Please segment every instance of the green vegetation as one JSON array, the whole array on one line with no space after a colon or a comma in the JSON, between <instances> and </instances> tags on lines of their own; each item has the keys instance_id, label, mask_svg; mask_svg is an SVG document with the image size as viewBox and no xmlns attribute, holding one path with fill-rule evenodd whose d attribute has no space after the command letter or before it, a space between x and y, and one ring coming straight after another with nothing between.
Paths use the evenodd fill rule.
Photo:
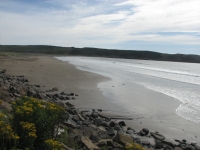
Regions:
<instances>
[{"instance_id":1,"label":"green vegetation","mask_svg":"<svg viewBox=\"0 0 200 150\"><path fill-rule=\"evenodd\" d=\"M126 50L117 50L94 48L85 47L85 48L65 47L52 46L38 45L33 46L33 45L24 46L16 45L0 45L0 52L7 52L24 53L45 54L64 55L77 56L81 56L102 57L116 58L135 59L149 60L166 61L187 62L196 63L200 63L200 56L196 55L173 54L165 54L156 52L146 51Z\"/></svg>"},{"instance_id":2,"label":"green vegetation","mask_svg":"<svg viewBox=\"0 0 200 150\"><path fill-rule=\"evenodd\" d=\"M62 145L58 140L57 142L59 124L62 123L62 116L64 109L60 106L56 104L35 99L35 98L26 97L22 97L14 102L12 104L13 111L11 113L1 112L0 115L0 149L14 149L18 148L23 149L45 149L49 150L51 149L62 150ZM3 101L0 101L0 105L1 103Z\"/></svg>"},{"instance_id":3,"label":"green vegetation","mask_svg":"<svg viewBox=\"0 0 200 150\"><path fill-rule=\"evenodd\" d=\"M134 143L131 144L125 147L126 150L144 150L144 148L138 144Z\"/></svg>"}]
</instances>

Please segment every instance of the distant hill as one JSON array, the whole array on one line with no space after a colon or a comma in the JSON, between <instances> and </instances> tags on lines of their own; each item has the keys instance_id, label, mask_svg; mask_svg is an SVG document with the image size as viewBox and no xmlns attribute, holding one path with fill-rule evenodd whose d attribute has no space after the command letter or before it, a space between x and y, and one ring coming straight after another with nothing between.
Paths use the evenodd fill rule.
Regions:
<instances>
[{"instance_id":1,"label":"distant hill","mask_svg":"<svg viewBox=\"0 0 200 150\"><path fill-rule=\"evenodd\" d=\"M145 51L127 50L113 50L109 49L93 48L87 47L83 48L67 47L49 46L43 45L29 45L25 46L19 45L0 45L0 52L6 52L25 53L46 54L66 55L75 56L81 56L102 57L116 58L135 59L149 60L166 61L185 62L196 63L200 63L200 57L199 55L195 55L175 54L167 54L149 51Z\"/></svg>"}]
</instances>

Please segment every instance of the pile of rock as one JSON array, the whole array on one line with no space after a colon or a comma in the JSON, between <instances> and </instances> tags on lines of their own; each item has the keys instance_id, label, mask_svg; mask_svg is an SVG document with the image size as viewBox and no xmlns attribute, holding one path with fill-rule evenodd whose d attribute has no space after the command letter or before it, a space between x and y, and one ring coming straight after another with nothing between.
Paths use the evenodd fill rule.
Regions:
<instances>
[{"instance_id":1,"label":"pile of rock","mask_svg":"<svg viewBox=\"0 0 200 150\"><path fill-rule=\"evenodd\" d=\"M67 126L69 130L69 137L78 141L81 146L82 150L86 149L90 149L97 150L103 147L110 150L121 150L125 149L125 146L130 144L134 142L142 146L146 149L150 149L177 150L200 150L200 148L197 144L188 142L185 140L170 140L165 138L165 136L157 132L150 132L148 128L144 128L140 131L135 131L132 127L127 127L123 119L120 121L101 115L102 110L100 109L96 110L76 109L74 105L69 102L69 100L75 100L75 97L79 95L73 93L59 92L58 88L56 87L46 90L42 90L42 87L39 85L30 85L29 80L22 76L11 76L6 74L6 70L0 70L0 99L2 99L8 103L10 103L19 97L24 96L31 96L36 98L54 102L60 104L65 108L65 112L63 116L63 126Z\"/></svg>"}]
</instances>

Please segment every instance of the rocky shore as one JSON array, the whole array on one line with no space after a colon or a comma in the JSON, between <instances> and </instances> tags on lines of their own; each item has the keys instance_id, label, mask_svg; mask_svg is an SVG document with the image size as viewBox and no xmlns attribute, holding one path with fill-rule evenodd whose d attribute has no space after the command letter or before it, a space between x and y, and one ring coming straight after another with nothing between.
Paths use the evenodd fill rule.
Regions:
<instances>
[{"instance_id":1,"label":"rocky shore","mask_svg":"<svg viewBox=\"0 0 200 150\"><path fill-rule=\"evenodd\" d=\"M65 109L65 113L63 126L67 126L69 133L70 139L75 140L79 143L81 149L98 149L121 150L125 149L125 145L126 146L133 143L133 142L138 144L147 149L182 150L200 150L200 146L190 141L186 141L185 139L177 139L173 140L164 138L166 137L158 132L154 131L150 131L146 128L144 128L139 131L135 131L133 127L127 127L125 120L130 118L119 118L115 119L109 116L104 115L103 110L99 109L77 109L73 104L69 103L79 98L78 93L68 93L64 91L60 91L58 87L53 87L50 89L45 89L45 87L38 84L29 84L29 80L23 75L18 76L10 75L6 74L6 70L0 70L0 99L3 100L1 107L11 111L11 102L15 101L15 99L24 96L28 96L53 102L63 106ZM70 149L66 145L66 149Z\"/></svg>"}]
</instances>

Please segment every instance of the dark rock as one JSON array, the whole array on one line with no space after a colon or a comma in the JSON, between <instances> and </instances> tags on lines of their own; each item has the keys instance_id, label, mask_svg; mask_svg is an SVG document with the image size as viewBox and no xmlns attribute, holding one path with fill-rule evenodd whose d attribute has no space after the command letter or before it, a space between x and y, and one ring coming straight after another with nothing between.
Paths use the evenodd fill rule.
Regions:
<instances>
[{"instance_id":1,"label":"dark rock","mask_svg":"<svg viewBox=\"0 0 200 150\"><path fill-rule=\"evenodd\" d=\"M103 121L104 122L100 125L104 127L109 127L109 124L107 122Z\"/></svg>"},{"instance_id":2,"label":"dark rock","mask_svg":"<svg viewBox=\"0 0 200 150\"><path fill-rule=\"evenodd\" d=\"M69 113L73 115L77 114L75 113L71 108L67 110L68 112Z\"/></svg>"},{"instance_id":3,"label":"dark rock","mask_svg":"<svg viewBox=\"0 0 200 150\"><path fill-rule=\"evenodd\" d=\"M181 141L184 143L188 142L184 139Z\"/></svg>"},{"instance_id":4,"label":"dark rock","mask_svg":"<svg viewBox=\"0 0 200 150\"><path fill-rule=\"evenodd\" d=\"M134 142L140 145L142 145L142 142L140 138L136 138L135 137Z\"/></svg>"},{"instance_id":5,"label":"dark rock","mask_svg":"<svg viewBox=\"0 0 200 150\"><path fill-rule=\"evenodd\" d=\"M95 119L98 118L99 114L96 112L92 112L92 114L90 116Z\"/></svg>"},{"instance_id":6,"label":"dark rock","mask_svg":"<svg viewBox=\"0 0 200 150\"><path fill-rule=\"evenodd\" d=\"M181 150L183 149L179 147L175 147L174 150Z\"/></svg>"},{"instance_id":7,"label":"dark rock","mask_svg":"<svg viewBox=\"0 0 200 150\"><path fill-rule=\"evenodd\" d=\"M151 135L156 139L161 141L165 140L165 137L162 135L158 133L150 132Z\"/></svg>"},{"instance_id":8,"label":"dark rock","mask_svg":"<svg viewBox=\"0 0 200 150\"><path fill-rule=\"evenodd\" d=\"M57 89L59 88L55 87L53 89L52 87L52 92L57 91L59 90Z\"/></svg>"},{"instance_id":9,"label":"dark rock","mask_svg":"<svg viewBox=\"0 0 200 150\"><path fill-rule=\"evenodd\" d=\"M141 141L142 145L145 146L150 146L150 142L148 141Z\"/></svg>"},{"instance_id":10,"label":"dark rock","mask_svg":"<svg viewBox=\"0 0 200 150\"><path fill-rule=\"evenodd\" d=\"M173 150L171 147L167 146L162 150Z\"/></svg>"},{"instance_id":11,"label":"dark rock","mask_svg":"<svg viewBox=\"0 0 200 150\"><path fill-rule=\"evenodd\" d=\"M93 134L90 136L90 139L94 142L98 142L99 140L98 136L97 136Z\"/></svg>"},{"instance_id":12,"label":"dark rock","mask_svg":"<svg viewBox=\"0 0 200 150\"><path fill-rule=\"evenodd\" d=\"M107 134L112 137L116 134L115 133L113 129L109 129L108 131L107 129Z\"/></svg>"},{"instance_id":13,"label":"dark rock","mask_svg":"<svg viewBox=\"0 0 200 150\"><path fill-rule=\"evenodd\" d=\"M121 126L126 126L125 122L124 121L120 121L118 124Z\"/></svg>"},{"instance_id":14,"label":"dark rock","mask_svg":"<svg viewBox=\"0 0 200 150\"><path fill-rule=\"evenodd\" d=\"M164 148L163 144L158 140L156 140L155 143L155 148L158 149Z\"/></svg>"},{"instance_id":15,"label":"dark rock","mask_svg":"<svg viewBox=\"0 0 200 150\"><path fill-rule=\"evenodd\" d=\"M96 109L100 112L102 112L102 109Z\"/></svg>"},{"instance_id":16,"label":"dark rock","mask_svg":"<svg viewBox=\"0 0 200 150\"><path fill-rule=\"evenodd\" d=\"M94 123L96 126L101 126L101 125L103 122L103 120L101 119L96 119L95 118Z\"/></svg>"},{"instance_id":17,"label":"dark rock","mask_svg":"<svg viewBox=\"0 0 200 150\"><path fill-rule=\"evenodd\" d=\"M118 143L112 141L109 141L108 140L107 145L112 147L113 148L119 148L121 150L123 149L123 146Z\"/></svg>"},{"instance_id":18,"label":"dark rock","mask_svg":"<svg viewBox=\"0 0 200 150\"><path fill-rule=\"evenodd\" d=\"M169 146L173 148L175 147L174 143L170 142L172 141L166 140L161 141L162 143Z\"/></svg>"},{"instance_id":19,"label":"dark rock","mask_svg":"<svg viewBox=\"0 0 200 150\"><path fill-rule=\"evenodd\" d=\"M73 115L72 120L75 122L79 121L79 119L78 115Z\"/></svg>"},{"instance_id":20,"label":"dark rock","mask_svg":"<svg viewBox=\"0 0 200 150\"><path fill-rule=\"evenodd\" d=\"M194 150L196 149L192 146L188 145L184 147L183 150Z\"/></svg>"},{"instance_id":21,"label":"dark rock","mask_svg":"<svg viewBox=\"0 0 200 150\"><path fill-rule=\"evenodd\" d=\"M68 102L64 104L68 105L66 106L73 107L74 105Z\"/></svg>"},{"instance_id":22,"label":"dark rock","mask_svg":"<svg viewBox=\"0 0 200 150\"><path fill-rule=\"evenodd\" d=\"M32 95L36 94L35 89L34 91L31 87L27 92L27 96L34 96Z\"/></svg>"},{"instance_id":23,"label":"dark rock","mask_svg":"<svg viewBox=\"0 0 200 150\"><path fill-rule=\"evenodd\" d=\"M123 129L118 125L117 124L114 128L114 130L118 130L116 131Z\"/></svg>"},{"instance_id":24,"label":"dark rock","mask_svg":"<svg viewBox=\"0 0 200 150\"><path fill-rule=\"evenodd\" d=\"M139 133L140 136L145 136L146 134L141 130Z\"/></svg>"},{"instance_id":25,"label":"dark rock","mask_svg":"<svg viewBox=\"0 0 200 150\"><path fill-rule=\"evenodd\" d=\"M115 127L116 125L116 123L112 121L110 123L110 127Z\"/></svg>"},{"instance_id":26,"label":"dark rock","mask_svg":"<svg viewBox=\"0 0 200 150\"><path fill-rule=\"evenodd\" d=\"M70 96L74 96L74 93L70 93Z\"/></svg>"},{"instance_id":27,"label":"dark rock","mask_svg":"<svg viewBox=\"0 0 200 150\"><path fill-rule=\"evenodd\" d=\"M142 130L145 134L146 135L150 134L149 133L149 129L145 128L142 129Z\"/></svg>"}]
</instances>

